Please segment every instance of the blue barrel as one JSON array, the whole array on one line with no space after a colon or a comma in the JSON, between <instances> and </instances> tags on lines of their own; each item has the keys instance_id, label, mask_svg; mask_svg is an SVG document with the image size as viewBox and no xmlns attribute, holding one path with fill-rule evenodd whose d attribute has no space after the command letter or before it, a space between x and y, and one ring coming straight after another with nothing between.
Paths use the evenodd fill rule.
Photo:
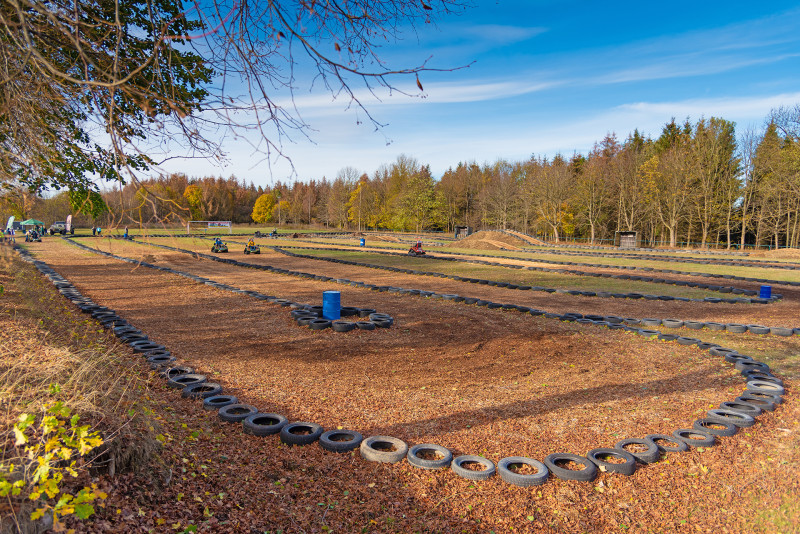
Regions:
<instances>
[{"instance_id":1,"label":"blue barrel","mask_svg":"<svg viewBox=\"0 0 800 534\"><path fill-rule=\"evenodd\" d=\"M323 291L323 307L322 314L323 318L330 320L338 320L341 318L340 313L341 308L340 299L340 291Z\"/></svg>"},{"instance_id":2,"label":"blue barrel","mask_svg":"<svg viewBox=\"0 0 800 534\"><path fill-rule=\"evenodd\" d=\"M360 241L360 246L365 246L365 238L361 238Z\"/></svg>"},{"instance_id":3,"label":"blue barrel","mask_svg":"<svg viewBox=\"0 0 800 534\"><path fill-rule=\"evenodd\" d=\"M767 285L762 285L761 287L760 285L760 290L759 297L763 299L767 299L771 298L771 286Z\"/></svg>"}]
</instances>

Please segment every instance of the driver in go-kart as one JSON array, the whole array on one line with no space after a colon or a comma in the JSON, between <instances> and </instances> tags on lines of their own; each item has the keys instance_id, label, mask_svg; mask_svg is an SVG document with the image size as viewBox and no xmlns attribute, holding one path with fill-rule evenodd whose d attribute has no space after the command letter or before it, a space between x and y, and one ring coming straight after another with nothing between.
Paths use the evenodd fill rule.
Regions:
<instances>
[{"instance_id":1,"label":"driver in go-kart","mask_svg":"<svg viewBox=\"0 0 800 534\"><path fill-rule=\"evenodd\" d=\"M416 244L411 248L415 251L413 252L420 253L422 250L422 244L420 240L417 240Z\"/></svg>"},{"instance_id":2,"label":"driver in go-kart","mask_svg":"<svg viewBox=\"0 0 800 534\"><path fill-rule=\"evenodd\" d=\"M221 239L222 238L216 237L214 241L214 244L217 246L222 246L223 244L223 243Z\"/></svg>"},{"instance_id":3,"label":"driver in go-kart","mask_svg":"<svg viewBox=\"0 0 800 534\"><path fill-rule=\"evenodd\" d=\"M247 244L248 249L249 248L251 248L255 247L255 243L253 238L250 238L250 239Z\"/></svg>"}]
</instances>

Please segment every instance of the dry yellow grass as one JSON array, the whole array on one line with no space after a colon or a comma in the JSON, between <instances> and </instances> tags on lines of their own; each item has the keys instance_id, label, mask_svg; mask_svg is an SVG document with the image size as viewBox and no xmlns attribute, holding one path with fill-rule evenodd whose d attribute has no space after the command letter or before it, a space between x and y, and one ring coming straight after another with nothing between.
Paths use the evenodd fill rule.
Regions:
<instances>
[{"instance_id":1,"label":"dry yellow grass","mask_svg":"<svg viewBox=\"0 0 800 534\"><path fill-rule=\"evenodd\" d=\"M0 430L4 438L0 450L0 464L25 466L24 448L15 446L12 429L21 414L26 413L40 417L48 405L59 401L81 417L81 424L88 424L102 435L105 442L83 466L83 476L64 482L80 484L90 466L113 471L122 471L148 464L158 443L155 439L155 427L148 414L152 413L144 399L148 389L143 369L130 355L127 348L119 343L93 320L64 299L32 266L19 260L7 246L0 248L0 413ZM25 501L4 499L0 506L0 524L14 526L15 531L25 531L33 527L27 521Z\"/></svg>"}]
</instances>

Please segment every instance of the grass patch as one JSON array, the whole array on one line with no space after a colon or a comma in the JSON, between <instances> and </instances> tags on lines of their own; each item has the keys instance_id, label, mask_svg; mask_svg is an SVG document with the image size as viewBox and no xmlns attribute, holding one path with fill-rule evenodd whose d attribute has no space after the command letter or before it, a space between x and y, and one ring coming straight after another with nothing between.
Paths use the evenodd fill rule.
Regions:
<instances>
[{"instance_id":1,"label":"grass patch","mask_svg":"<svg viewBox=\"0 0 800 534\"><path fill-rule=\"evenodd\" d=\"M615 293L631 292L699 298L711 296L719 297L721 293L691 288L637 281L603 278L513 269L434 259L424 259L402 256L388 256L366 252L311 249L291 249L297 253L367 263L389 267L396 267L454 275L465 277L486 279L522 285L541 286L562 289L572 289L590 291L605 291Z\"/></svg>"}]
</instances>

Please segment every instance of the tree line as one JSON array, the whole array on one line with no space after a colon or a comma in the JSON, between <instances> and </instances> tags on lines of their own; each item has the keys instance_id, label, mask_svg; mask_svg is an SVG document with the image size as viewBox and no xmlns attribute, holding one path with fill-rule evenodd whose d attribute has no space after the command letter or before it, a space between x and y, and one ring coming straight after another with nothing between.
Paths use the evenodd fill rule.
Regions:
<instances>
[{"instance_id":1,"label":"tree line","mask_svg":"<svg viewBox=\"0 0 800 534\"><path fill-rule=\"evenodd\" d=\"M512 229L554 240L583 239L590 243L611 242L618 231L637 231L643 243L675 246L685 243L731 246L758 245L797 246L800 239L800 105L771 112L762 131L751 128L736 136L734 123L717 117L679 123L673 120L664 125L658 138L645 138L636 130L621 141L612 133L596 143L587 155L532 157L524 161L497 160L491 163L461 162L447 170L438 181L431 174L430 167L405 154L368 175L348 166L331 179L281 182L266 188L232 178L207 177L195 178L174 174L119 187L101 195L100 202L88 192L41 199L19 190L3 197L5 209L22 215L69 209L84 213L83 222L96 219L106 225L183 223L187 220L228 220L238 223L313 225L358 231L380 229L418 232L436 230L451 232L460 225L481 229Z\"/></svg>"}]
</instances>

